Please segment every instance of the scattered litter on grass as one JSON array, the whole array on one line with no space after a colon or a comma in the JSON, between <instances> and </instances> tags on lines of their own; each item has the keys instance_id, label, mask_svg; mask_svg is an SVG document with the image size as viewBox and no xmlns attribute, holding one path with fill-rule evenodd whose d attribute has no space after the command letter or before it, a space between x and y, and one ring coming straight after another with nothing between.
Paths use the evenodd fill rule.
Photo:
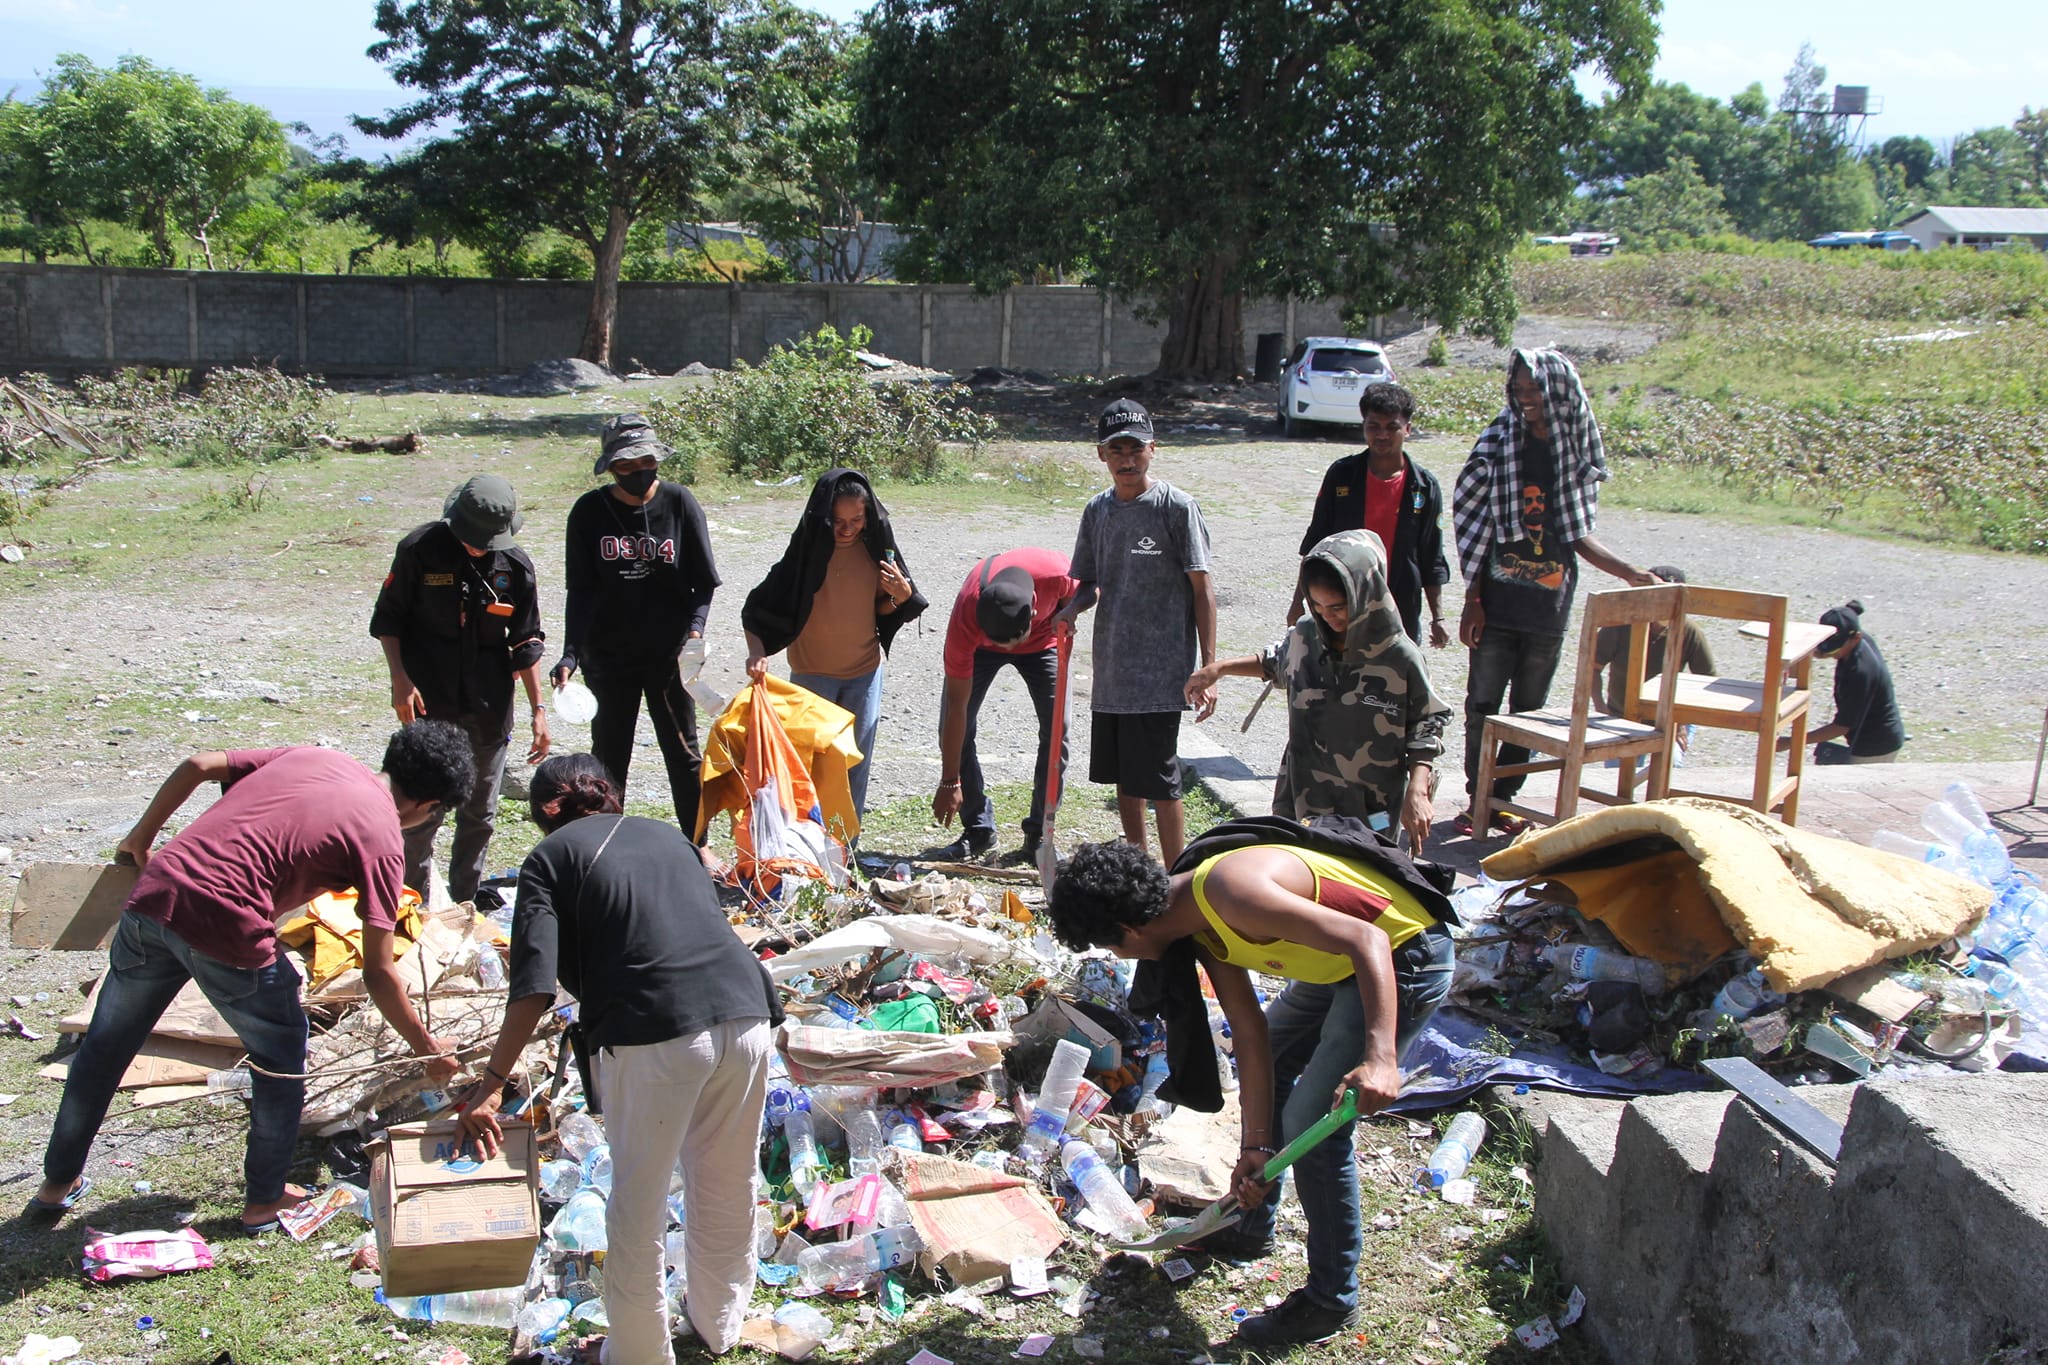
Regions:
<instances>
[{"instance_id":1,"label":"scattered litter on grass","mask_svg":"<svg viewBox=\"0 0 2048 1365\"><path fill-rule=\"evenodd\" d=\"M1525 1346L1533 1350L1544 1349L1557 1343L1559 1336L1551 1319L1546 1314L1516 1328L1514 1335Z\"/></svg>"}]
</instances>

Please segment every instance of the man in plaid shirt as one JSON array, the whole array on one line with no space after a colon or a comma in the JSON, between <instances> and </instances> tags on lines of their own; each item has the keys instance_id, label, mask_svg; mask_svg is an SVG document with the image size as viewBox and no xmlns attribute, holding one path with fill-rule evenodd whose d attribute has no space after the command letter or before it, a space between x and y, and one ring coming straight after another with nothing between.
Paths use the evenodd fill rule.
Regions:
<instances>
[{"instance_id":1,"label":"man in plaid shirt","mask_svg":"<svg viewBox=\"0 0 2048 1365\"><path fill-rule=\"evenodd\" d=\"M1543 707L1556 670L1577 582L1578 558L1637 587L1658 581L1593 540L1599 483L1608 477L1599 428L1573 364L1555 349L1516 350L1510 363L1506 405L1476 444L1453 489L1453 525L1467 590L1458 635L1469 651L1465 744L1467 798L1474 797L1485 718L1500 711L1504 698L1515 713ZM1522 784L1520 776L1498 779L1494 795L1510 799ZM1524 763L1529 754L1519 746L1503 745L1501 763ZM1523 822L1503 811L1493 821L1506 832L1516 832ZM1470 811L1456 821L1459 833L1474 834Z\"/></svg>"}]
</instances>

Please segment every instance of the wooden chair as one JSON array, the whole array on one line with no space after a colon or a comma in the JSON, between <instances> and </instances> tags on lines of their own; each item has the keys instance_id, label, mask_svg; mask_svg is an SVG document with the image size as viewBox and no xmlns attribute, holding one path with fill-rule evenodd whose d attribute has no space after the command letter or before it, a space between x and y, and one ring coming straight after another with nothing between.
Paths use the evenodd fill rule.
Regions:
<instances>
[{"instance_id":1,"label":"wooden chair","mask_svg":"<svg viewBox=\"0 0 2048 1365\"><path fill-rule=\"evenodd\" d=\"M1748 798L1670 788L1669 794L1729 800L1795 825L1804 763L1811 693L1810 677L1815 648L1832 632L1828 627L1787 622L1786 596L1696 585L1685 585L1685 612L1689 619L1731 619L1745 623L1742 634L1763 640L1765 657L1755 679L1687 674L1679 676L1673 711L1674 724L1736 730L1755 736L1752 789ZM1650 703L1638 686L1625 695L1636 698L1633 714L1646 714ZM1776 758L1785 738L1786 776L1776 777Z\"/></svg>"},{"instance_id":2,"label":"wooden chair","mask_svg":"<svg viewBox=\"0 0 2048 1365\"><path fill-rule=\"evenodd\" d=\"M1484 723L1473 820L1476 832L1488 829L1495 810L1505 810L1546 825L1573 817L1581 799L1605 805L1633 802L1638 756L1651 756L1647 800L1664 796L1670 783L1677 649L1666 647L1670 666L1664 670L1649 720L1596 713L1592 706L1600 687L1596 645L1602 628L1619 626L1629 628L1624 697L1633 698L1644 693L1651 627L1662 627L1669 642L1683 638L1685 589L1677 584L1594 593L1586 599L1572 705L1569 712L1553 709L1489 716ZM1496 778L1548 771L1560 773L1555 808L1549 812L1493 796ZM1618 760L1619 778L1615 794L1583 786L1582 769L1608 759ZM1501 743L1518 745L1550 757L1506 765L1497 761Z\"/></svg>"}]
</instances>

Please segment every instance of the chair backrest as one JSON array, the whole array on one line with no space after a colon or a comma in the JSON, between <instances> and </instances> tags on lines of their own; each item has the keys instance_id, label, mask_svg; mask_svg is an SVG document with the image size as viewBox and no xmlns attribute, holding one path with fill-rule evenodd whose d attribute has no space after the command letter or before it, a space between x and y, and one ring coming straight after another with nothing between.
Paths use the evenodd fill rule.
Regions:
<instances>
[{"instance_id":1,"label":"chair backrest","mask_svg":"<svg viewBox=\"0 0 2048 1365\"><path fill-rule=\"evenodd\" d=\"M1788 686L1783 674L1787 648L1788 599L1785 595L1688 584L1685 588L1684 608L1688 617L1762 622L1767 628L1765 658L1758 681L1775 685L1776 691L1782 694Z\"/></svg>"},{"instance_id":2,"label":"chair backrest","mask_svg":"<svg viewBox=\"0 0 2048 1365\"><path fill-rule=\"evenodd\" d=\"M1626 627L1629 632L1622 697L1638 698L1646 677L1650 631L1654 626L1664 629L1668 652L1683 638L1688 590L1682 585L1662 584L1656 586L1610 590L1591 594L1585 600L1573 710L1573 742L1583 742L1594 690L1600 686L1597 653L1599 633L1608 627ZM1652 721L1659 730L1670 729L1678 664L1675 657L1669 657L1670 666L1662 669L1657 707Z\"/></svg>"}]
</instances>

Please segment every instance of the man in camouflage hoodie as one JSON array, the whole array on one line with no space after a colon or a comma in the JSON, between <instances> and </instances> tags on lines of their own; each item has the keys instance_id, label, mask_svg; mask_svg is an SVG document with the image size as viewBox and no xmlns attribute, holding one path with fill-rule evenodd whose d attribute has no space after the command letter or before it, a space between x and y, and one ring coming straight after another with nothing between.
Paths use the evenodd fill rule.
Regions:
<instances>
[{"instance_id":1,"label":"man in camouflage hoodie","mask_svg":"<svg viewBox=\"0 0 2048 1365\"><path fill-rule=\"evenodd\" d=\"M1441 754L1450 708L1433 694L1419 649L1405 632L1388 584L1385 552L1376 534L1354 529L1323 538L1304 559L1301 573L1310 610L1277 642L1259 654L1220 660L1192 674L1187 687L1191 705L1222 676L1263 677L1288 689L1289 735L1276 782L1272 813L1300 820L1323 814L1351 815L1384 832L1397 821L1419 848L1428 835L1433 814L1434 762Z\"/></svg>"}]
</instances>

